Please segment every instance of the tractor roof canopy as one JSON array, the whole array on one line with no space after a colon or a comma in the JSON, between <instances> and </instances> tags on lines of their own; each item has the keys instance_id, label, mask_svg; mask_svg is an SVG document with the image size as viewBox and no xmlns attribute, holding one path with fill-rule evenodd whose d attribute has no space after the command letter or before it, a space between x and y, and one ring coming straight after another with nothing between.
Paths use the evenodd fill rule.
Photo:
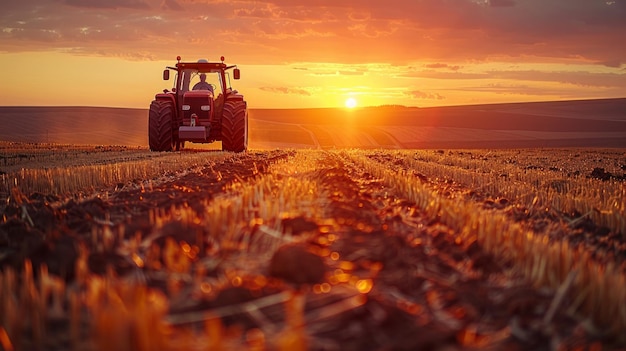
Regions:
<instances>
[{"instance_id":1,"label":"tractor roof canopy","mask_svg":"<svg viewBox=\"0 0 626 351\"><path fill-rule=\"evenodd\" d=\"M177 62L176 67L179 71L187 69L196 70L199 72L203 72L207 73L210 72L217 72L228 69L235 66L228 67L225 63L207 62Z\"/></svg>"}]
</instances>

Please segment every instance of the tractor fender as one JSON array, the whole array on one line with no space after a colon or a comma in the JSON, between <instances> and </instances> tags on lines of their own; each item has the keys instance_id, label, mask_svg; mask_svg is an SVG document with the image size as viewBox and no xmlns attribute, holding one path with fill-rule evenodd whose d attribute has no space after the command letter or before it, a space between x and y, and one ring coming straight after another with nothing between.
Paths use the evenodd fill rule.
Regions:
<instances>
[{"instance_id":1,"label":"tractor fender","mask_svg":"<svg viewBox=\"0 0 626 351\"><path fill-rule=\"evenodd\" d=\"M244 101L244 96L240 94L234 93L232 94L228 94L226 98L226 101Z\"/></svg>"},{"instance_id":2,"label":"tractor fender","mask_svg":"<svg viewBox=\"0 0 626 351\"><path fill-rule=\"evenodd\" d=\"M163 101L163 100L167 101L171 101L174 106L175 106L175 99L174 94L168 93L160 93L155 95L155 100Z\"/></svg>"}]
</instances>

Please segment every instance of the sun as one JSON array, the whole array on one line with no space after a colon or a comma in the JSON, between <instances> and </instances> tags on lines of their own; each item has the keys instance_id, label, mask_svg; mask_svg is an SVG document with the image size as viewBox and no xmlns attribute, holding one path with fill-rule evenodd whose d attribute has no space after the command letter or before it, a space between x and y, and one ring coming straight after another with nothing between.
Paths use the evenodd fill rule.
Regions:
<instances>
[{"instance_id":1,"label":"sun","mask_svg":"<svg viewBox=\"0 0 626 351\"><path fill-rule=\"evenodd\" d=\"M345 103L345 107L348 108L355 108L357 105L357 100L355 98L349 97L351 98L346 99Z\"/></svg>"}]
</instances>

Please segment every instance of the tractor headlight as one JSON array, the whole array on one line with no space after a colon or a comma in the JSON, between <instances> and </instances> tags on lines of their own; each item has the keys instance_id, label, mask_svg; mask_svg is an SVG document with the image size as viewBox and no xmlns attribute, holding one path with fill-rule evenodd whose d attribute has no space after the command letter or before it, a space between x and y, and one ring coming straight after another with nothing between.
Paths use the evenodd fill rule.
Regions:
<instances>
[{"instance_id":1,"label":"tractor headlight","mask_svg":"<svg viewBox=\"0 0 626 351\"><path fill-rule=\"evenodd\" d=\"M202 105L201 108L202 111L210 111L210 105Z\"/></svg>"},{"instance_id":2,"label":"tractor headlight","mask_svg":"<svg viewBox=\"0 0 626 351\"><path fill-rule=\"evenodd\" d=\"M189 106L191 105L182 105L182 110L185 111L189 111L191 107Z\"/></svg>"}]
</instances>

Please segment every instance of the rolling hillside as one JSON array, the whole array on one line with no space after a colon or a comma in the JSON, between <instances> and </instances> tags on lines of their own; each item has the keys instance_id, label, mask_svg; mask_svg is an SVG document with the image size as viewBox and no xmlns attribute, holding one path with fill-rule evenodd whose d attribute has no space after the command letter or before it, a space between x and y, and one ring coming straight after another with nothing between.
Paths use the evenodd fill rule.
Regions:
<instances>
[{"instance_id":1,"label":"rolling hillside","mask_svg":"<svg viewBox=\"0 0 626 351\"><path fill-rule=\"evenodd\" d=\"M261 149L286 147L299 148L338 148L349 147L372 148L493 148L524 147L626 147L626 99L591 100L458 106L429 108L413 108L393 106L353 109L254 109L250 110L250 148ZM143 146L147 145L147 110L97 107L0 107L0 140L21 142ZM192 144L191 147L205 147L200 144Z\"/></svg>"}]
</instances>

